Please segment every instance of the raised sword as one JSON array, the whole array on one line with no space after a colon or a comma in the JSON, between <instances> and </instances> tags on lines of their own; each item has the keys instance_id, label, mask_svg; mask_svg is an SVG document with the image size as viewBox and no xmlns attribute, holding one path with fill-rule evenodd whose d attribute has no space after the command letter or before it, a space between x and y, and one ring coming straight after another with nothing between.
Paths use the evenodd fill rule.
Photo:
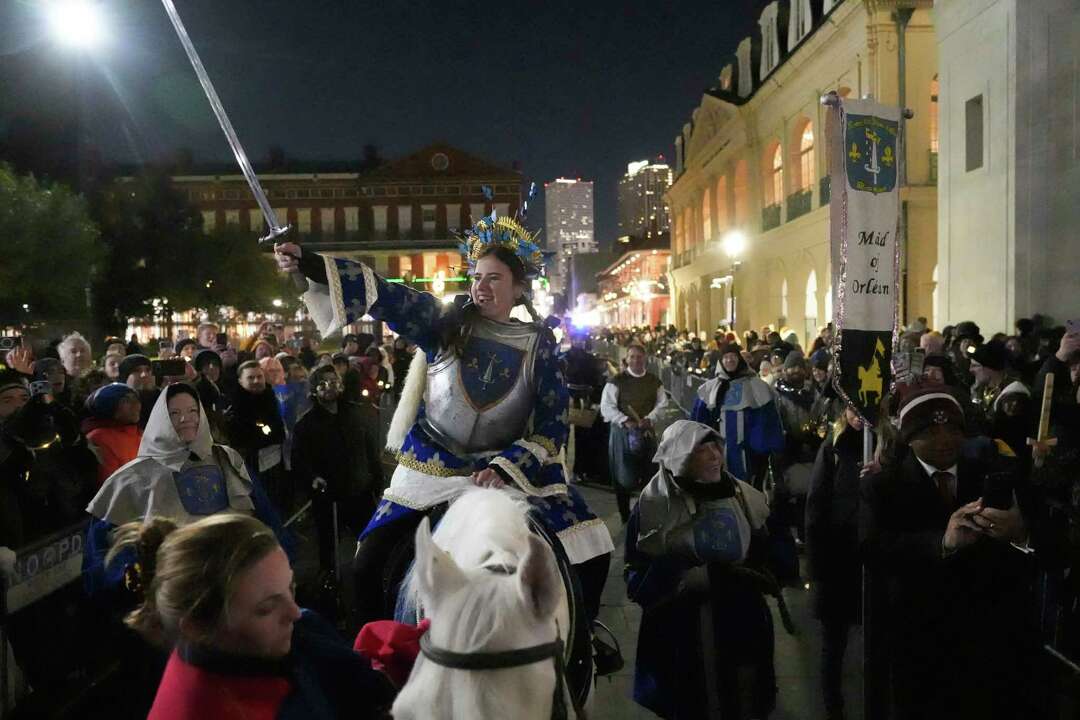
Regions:
<instances>
[{"instance_id":1,"label":"raised sword","mask_svg":"<svg viewBox=\"0 0 1080 720\"><path fill-rule=\"evenodd\" d=\"M229 118L176 9L172 0L162 0L165 10L192 65L207 98L253 196L259 207L269 230L267 235L259 240L260 244L274 243L289 231L289 226L280 224L255 173Z\"/></svg>"}]
</instances>

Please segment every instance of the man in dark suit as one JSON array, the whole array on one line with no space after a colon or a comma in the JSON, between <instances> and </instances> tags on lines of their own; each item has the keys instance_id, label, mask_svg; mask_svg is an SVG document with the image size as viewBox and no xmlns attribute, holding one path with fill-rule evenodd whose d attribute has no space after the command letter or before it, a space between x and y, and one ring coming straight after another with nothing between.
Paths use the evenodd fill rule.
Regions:
<instances>
[{"instance_id":1,"label":"man in dark suit","mask_svg":"<svg viewBox=\"0 0 1080 720\"><path fill-rule=\"evenodd\" d=\"M900 436L896 462L864 481L860 541L877 578L886 588L887 601L875 608L875 622L882 622L890 662L893 697L898 719L1019 718L1018 700L1023 697L1025 555L1017 548L1026 546L1028 532L1013 491L1014 475L995 444L985 439L964 441L964 412L953 396L934 386L913 391L900 407Z\"/></svg>"}]
</instances>

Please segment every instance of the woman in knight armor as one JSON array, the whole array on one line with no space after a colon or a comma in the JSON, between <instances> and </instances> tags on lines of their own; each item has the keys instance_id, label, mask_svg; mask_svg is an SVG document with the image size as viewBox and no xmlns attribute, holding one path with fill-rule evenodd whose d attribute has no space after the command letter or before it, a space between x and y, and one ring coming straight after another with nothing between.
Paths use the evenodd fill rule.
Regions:
<instances>
[{"instance_id":1,"label":"woman in knight armor","mask_svg":"<svg viewBox=\"0 0 1080 720\"><path fill-rule=\"evenodd\" d=\"M324 337L369 314L418 347L387 441L399 463L370 523L360 536L354 567L357 584L357 620L362 623L387 616L385 566L389 554L414 531L425 512L454 498L469 486L512 487L525 494L546 528L557 536L580 581L588 619L595 619L613 545L605 524L591 512L578 492L570 484L560 455L568 435L568 395L556 355L556 342L549 326L536 313L529 298L530 280L541 272L543 257L532 236L515 219L490 215L464 234L472 284L467 302L446 304L436 297L381 278L369 267L356 261L305 253L293 242L275 247L280 269L303 272L309 284L303 300ZM520 304L530 313L532 323L511 319L511 311ZM397 428L409 428L401 440Z\"/></svg>"}]
</instances>

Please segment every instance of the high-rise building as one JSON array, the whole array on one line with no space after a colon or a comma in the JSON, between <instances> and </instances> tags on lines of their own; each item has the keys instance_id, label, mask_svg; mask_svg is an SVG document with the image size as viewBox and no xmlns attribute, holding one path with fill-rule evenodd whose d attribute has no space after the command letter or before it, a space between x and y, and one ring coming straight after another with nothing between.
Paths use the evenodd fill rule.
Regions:
<instances>
[{"instance_id":1,"label":"high-rise building","mask_svg":"<svg viewBox=\"0 0 1080 720\"><path fill-rule=\"evenodd\" d=\"M564 292L568 275L569 259L574 255L598 252L594 229L593 182L560 178L545 184L545 233L548 250L557 253L552 273L551 282L553 292Z\"/></svg>"},{"instance_id":2,"label":"high-rise building","mask_svg":"<svg viewBox=\"0 0 1080 720\"><path fill-rule=\"evenodd\" d=\"M655 162L644 160L629 163L625 174L619 182L618 193L618 227L620 236L630 236L639 240L651 239L670 230L670 210L663 197L672 183L672 172L668 165L663 163L661 157Z\"/></svg>"}]
</instances>

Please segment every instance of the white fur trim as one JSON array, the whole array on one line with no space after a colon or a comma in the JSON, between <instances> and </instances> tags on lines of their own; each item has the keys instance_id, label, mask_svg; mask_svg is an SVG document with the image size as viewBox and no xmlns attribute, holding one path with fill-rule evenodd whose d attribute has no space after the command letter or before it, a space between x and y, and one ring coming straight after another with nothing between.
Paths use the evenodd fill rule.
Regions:
<instances>
[{"instance_id":1,"label":"white fur trim","mask_svg":"<svg viewBox=\"0 0 1080 720\"><path fill-rule=\"evenodd\" d=\"M428 363L424 352L421 348L417 348L410 363L402 393L396 408L387 434L386 447L392 451L399 451L404 444L407 434L414 424L418 414L420 404L423 399L426 389Z\"/></svg>"}]
</instances>

